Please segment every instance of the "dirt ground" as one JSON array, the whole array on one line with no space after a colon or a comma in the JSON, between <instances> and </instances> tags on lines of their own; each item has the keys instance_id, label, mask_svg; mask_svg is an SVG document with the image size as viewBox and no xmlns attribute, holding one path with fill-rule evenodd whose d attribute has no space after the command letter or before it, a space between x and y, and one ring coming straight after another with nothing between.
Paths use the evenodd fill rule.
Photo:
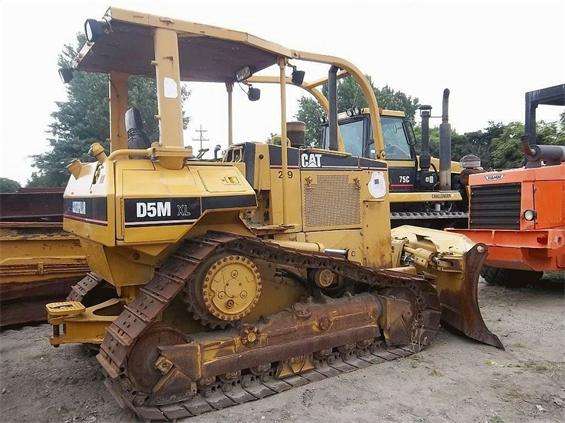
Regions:
<instances>
[{"instance_id":1,"label":"dirt ground","mask_svg":"<svg viewBox=\"0 0 565 423\"><path fill-rule=\"evenodd\" d=\"M509 289L480 283L480 303L485 320L493 332L498 334L506 347L503 351L475 343L443 330L435 343L425 351L403 360L382 364L291 390L275 396L190 419L191 423L214 422L371 422L380 421L403 422L442 422L446 421L499 423L520 421L551 422L565 421L565 305L563 285L552 280L537 288ZM74 345L55 349L48 345L49 326L42 325L18 330L9 330L0 334L1 379L0 384L0 420L4 422L106 422L133 421L133 415L120 409L105 388L96 360Z\"/></svg>"}]
</instances>

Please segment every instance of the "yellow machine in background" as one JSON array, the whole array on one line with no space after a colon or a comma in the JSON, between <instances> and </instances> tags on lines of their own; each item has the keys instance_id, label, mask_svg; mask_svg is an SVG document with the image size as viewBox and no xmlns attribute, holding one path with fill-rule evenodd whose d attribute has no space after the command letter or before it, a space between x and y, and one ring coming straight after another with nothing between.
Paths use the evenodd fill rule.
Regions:
<instances>
[{"instance_id":1,"label":"yellow machine in background","mask_svg":"<svg viewBox=\"0 0 565 423\"><path fill-rule=\"evenodd\" d=\"M391 207L391 223L393 227L405 224L424 226L439 229L446 227L460 227L466 225L467 209L465 187L459 179L463 169L460 163L452 161L449 156L443 160L430 156L429 135L429 122L431 106L421 106L422 130L421 154L417 153L415 136L412 124L403 111L379 109L389 175L389 196ZM370 114L368 109L354 109L338 114L339 129L344 139L344 150L352 154L370 158L374 157L374 145L372 133L370 129ZM451 143L450 130L444 130L440 141L444 149ZM325 146L328 141L328 128L325 124L320 145ZM447 98L449 90L444 91L444 107L447 108ZM443 127L449 127L447 120L447 110L445 110Z\"/></svg>"},{"instance_id":2,"label":"yellow machine in background","mask_svg":"<svg viewBox=\"0 0 565 423\"><path fill-rule=\"evenodd\" d=\"M72 286L82 279L89 270L77 237L62 230L62 189L22 189L14 193L0 193L0 328L13 327L46 321L45 305L50 302L64 300Z\"/></svg>"},{"instance_id":3,"label":"yellow machine in background","mask_svg":"<svg viewBox=\"0 0 565 423\"><path fill-rule=\"evenodd\" d=\"M477 340L501 347L500 340L485 327L476 300L477 278L486 250L459 235L406 226L390 230L387 167L376 98L366 78L353 64L340 58L292 50L242 32L112 8L101 21L86 20L87 43L77 57L76 70L109 74L111 151L108 156L98 143L91 147L92 163L73 162L68 168L72 174L66 189L64 228L80 238L92 273L74 288L71 300L46 306L53 332L51 344L80 343L100 344L98 359L107 377L106 384L119 402L146 420L173 420L256 399L357 368L409 355L432 343L442 320ZM182 141L180 81L201 81L227 84L230 147L222 163L195 160ZM301 125L286 122L286 78L291 64L301 61L329 64L330 149L303 148ZM258 143L232 144L232 85L248 81L257 72L272 67L277 68L280 88L280 146ZM335 95L337 70L343 69L356 79L368 101L376 147L375 159L352 156L339 147ZM127 78L130 74L156 77L160 141L150 144L134 107L127 110ZM113 287L114 294L93 305L88 294L103 284ZM259 91L250 85L248 99L259 100ZM73 72L67 69L60 72L67 81ZM301 76L293 66L293 79Z\"/></svg>"},{"instance_id":4,"label":"yellow machine in background","mask_svg":"<svg viewBox=\"0 0 565 423\"><path fill-rule=\"evenodd\" d=\"M465 227L467 219L466 187L460 179L463 168L460 163L451 161L451 128L448 118L449 90L445 89L443 95L439 146L440 158L430 157L430 146L429 121L431 117L431 105L421 105L422 136L419 155L416 149L416 141L412 124L403 111L379 109L378 114L382 130L383 148L379 151L372 129L370 108L353 108L338 114L338 144L340 149L355 156L372 159L378 154L387 161L389 182L389 199L391 210L391 223L393 227L409 224L441 229L448 227ZM300 88L311 94L325 111L329 112L329 101L319 88L328 82L331 76L311 81L306 81L292 77L287 78L286 83ZM279 78L266 76L252 76L245 81L250 84L279 84ZM329 121L321 125L322 136L318 144L328 150L330 138ZM347 71L338 71L333 78L338 79L350 76Z\"/></svg>"}]
</instances>

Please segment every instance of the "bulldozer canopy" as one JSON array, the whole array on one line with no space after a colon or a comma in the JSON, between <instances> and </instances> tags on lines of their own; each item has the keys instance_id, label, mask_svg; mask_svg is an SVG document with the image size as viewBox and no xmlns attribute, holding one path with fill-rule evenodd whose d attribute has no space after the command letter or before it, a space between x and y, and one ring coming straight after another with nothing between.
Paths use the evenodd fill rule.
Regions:
<instances>
[{"instance_id":1,"label":"bulldozer canopy","mask_svg":"<svg viewBox=\"0 0 565 423\"><path fill-rule=\"evenodd\" d=\"M110 8L104 18L109 24L110 32L93 43L87 43L81 51L77 59L76 68L82 71L108 73L112 71L135 75L154 76L155 70L151 63L155 56L154 49L153 32L154 28L166 28L176 30L179 40L180 72L181 80L208 82L233 82L236 71L248 66L255 73L276 63L278 56L290 57L291 51L279 45L242 32L184 21L175 20L113 8Z\"/></svg>"}]
</instances>

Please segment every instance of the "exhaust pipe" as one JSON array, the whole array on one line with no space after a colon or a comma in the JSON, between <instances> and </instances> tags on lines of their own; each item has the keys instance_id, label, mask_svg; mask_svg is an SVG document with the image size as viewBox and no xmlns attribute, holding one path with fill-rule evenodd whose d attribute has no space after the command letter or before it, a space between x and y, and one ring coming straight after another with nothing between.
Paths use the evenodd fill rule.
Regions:
<instances>
[{"instance_id":1,"label":"exhaust pipe","mask_svg":"<svg viewBox=\"0 0 565 423\"><path fill-rule=\"evenodd\" d=\"M422 120L421 125L422 134L421 135L421 141L420 164L420 169L424 171L428 171L430 167L430 160L431 162L429 139L430 139L429 126L429 120L431 116L431 111L432 107L429 105L422 105L419 107L420 111L420 115Z\"/></svg>"},{"instance_id":2,"label":"exhaust pipe","mask_svg":"<svg viewBox=\"0 0 565 423\"><path fill-rule=\"evenodd\" d=\"M442 122L439 128L439 162L440 170L439 174L440 182L440 190L451 190L451 127L448 120L448 111L450 90L446 88L443 92L442 111Z\"/></svg>"},{"instance_id":3,"label":"exhaust pipe","mask_svg":"<svg viewBox=\"0 0 565 423\"><path fill-rule=\"evenodd\" d=\"M336 151L338 150L337 121L337 77L338 67L331 65L328 75L328 91L329 113L329 149Z\"/></svg>"}]
</instances>

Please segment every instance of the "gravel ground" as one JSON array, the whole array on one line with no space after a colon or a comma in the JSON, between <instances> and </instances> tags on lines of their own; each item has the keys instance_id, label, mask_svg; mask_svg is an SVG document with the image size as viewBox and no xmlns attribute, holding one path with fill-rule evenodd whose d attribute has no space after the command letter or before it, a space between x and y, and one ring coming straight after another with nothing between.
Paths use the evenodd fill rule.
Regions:
<instances>
[{"instance_id":1,"label":"gravel ground","mask_svg":"<svg viewBox=\"0 0 565 423\"><path fill-rule=\"evenodd\" d=\"M565 422L565 306L563 285L552 279L535 288L514 289L480 284L481 309L488 326L499 336L507 349L503 351L475 343L443 330L434 344L423 352L402 360L378 365L282 393L275 396L190 419L190 423L215 422L365 422L385 421L398 422L442 422L446 421L495 423L523 421L546 422ZM95 358L76 346L66 346L56 349L48 345L49 325L0 332L0 420L4 422L36 421L45 422L106 422L133 421L133 415L121 409L106 390Z\"/></svg>"}]
</instances>

